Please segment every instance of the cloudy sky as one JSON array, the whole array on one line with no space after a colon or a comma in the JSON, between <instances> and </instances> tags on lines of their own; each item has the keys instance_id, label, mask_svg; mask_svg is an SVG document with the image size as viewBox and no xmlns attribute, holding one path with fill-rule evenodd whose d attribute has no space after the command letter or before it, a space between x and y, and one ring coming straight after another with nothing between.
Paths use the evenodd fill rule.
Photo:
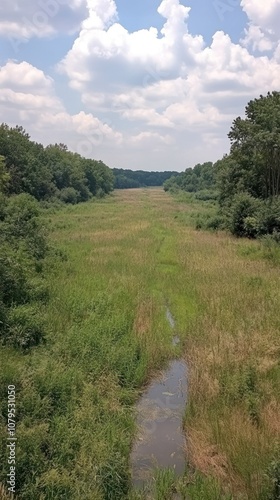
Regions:
<instances>
[{"instance_id":1,"label":"cloudy sky","mask_svg":"<svg viewBox=\"0 0 280 500\"><path fill-rule=\"evenodd\" d=\"M230 149L227 134L233 119L244 112L247 101L271 90L280 90L280 0L149 0L0 0L0 94L1 122L23 125L33 139L44 144L63 142L71 149L87 157L101 159L111 167L151 170L182 170L199 162L216 160Z\"/></svg>"}]
</instances>

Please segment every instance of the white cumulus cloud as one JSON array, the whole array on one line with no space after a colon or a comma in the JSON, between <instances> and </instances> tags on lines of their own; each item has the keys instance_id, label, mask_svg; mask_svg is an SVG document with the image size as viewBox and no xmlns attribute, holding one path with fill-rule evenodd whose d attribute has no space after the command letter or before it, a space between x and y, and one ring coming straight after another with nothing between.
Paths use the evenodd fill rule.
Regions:
<instances>
[{"instance_id":1,"label":"white cumulus cloud","mask_svg":"<svg viewBox=\"0 0 280 500\"><path fill-rule=\"evenodd\" d=\"M270 51L277 48L280 36L280 0L266 0L265 2L261 2L258 0L241 0L241 7L247 15L249 20L248 28L245 31L245 38L240 42L244 45L253 49L251 50L261 52Z\"/></svg>"},{"instance_id":2,"label":"white cumulus cloud","mask_svg":"<svg viewBox=\"0 0 280 500\"><path fill-rule=\"evenodd\" d=\"M122 134L92 114L83 111L73 114L68 113L60 99L56 96L54 81L42 71L26 62L18 63L10 61L0 68L0 101L2 113L2 117L9 125L14 126L19 123L24 126L34 139L45 144L59 142L64 142L73 150L85 155L92 156L98 153L98 149L121 145L123 139Z\"/></svg>"},{"instance_id":3,"label":"white cumulus cloud","mask_svg":"<svg viewBox=\"0 0 280 500\"><path fill-rule=\"evenodd\" d=\"M6 37L10 40L16 52L21 41L26 41L33 37L43 38L60 33L75 33L80 27L87 14L87 0L1 0L0 7L0 28L1 36Z\"/></svg>"},{"instance_id":4,"label":"white cumulus cloud","mask_svg":"<svg viewBox=\"0 0 280 500\"><path fill-rule=\"evenodd\" d=\"M241 6L246 13L251 22L255 25L267 31L276 35L280 36L280 25L279 21L280 17L280 4L279 0L266 0L265 2L261 2L258 0L241 0Z\"/></svg>"}]
</instances>

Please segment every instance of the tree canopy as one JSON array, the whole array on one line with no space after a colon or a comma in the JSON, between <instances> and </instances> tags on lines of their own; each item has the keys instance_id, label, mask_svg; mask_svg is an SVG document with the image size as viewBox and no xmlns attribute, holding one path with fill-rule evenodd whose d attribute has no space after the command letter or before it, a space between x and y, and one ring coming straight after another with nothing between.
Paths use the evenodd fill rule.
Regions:
<instances>
[{"instance_id":1,"label":"tree canopy","mask_svg":"<svg viewBox=\"0 0 280 500\"><path fill-rule=\"evenodd\" d=\"M245 109L245 118L238 117L234 120L228 135L230 142L230 153L214 164L210 162L197 165L192 169L188 168L178 177L167 180L164 185L165 190L181 189L192 193L196 193L202 190L218 190L220 213L224 216L223 226L228 228L236 235L253 237L272 233L278 241L280 232L280 92L274 91L249 101Z\"/></svg>"},{"instance_id":2,"label":"tree canopy","mask_svg":"<svg viewBox=\"0 0 280 500\"><path fill-rule=\"evenodd\" d=\"M231 143L230 157L234 162L236 166L230 164L235 171L235 179L234 184L242 183L242 190L250 192L253 196L265 199L280 195L280 92L275 91L264 97L262 95L257 99L251 100L246 107L245 112L245 120L239 117L235 119L228 135Z\"/></svg>"},{"instance_id":3,"label":"tree canopy","mask_svg":"<svg viewBox=\"0 0 280 500\"><path fill-rule=\"evenodd\" d=\"M92 196L102 196L112 191L114 184L114 176L111 170L101 161L83 158L78 154L69 151L66 145L62 144L49 145L45 147L41 144L31 141L27 132L21 126L11 127L3 123L0 127L0 189L7 195L27 193L33 196L38 200L48 200L57 198L64 202L75 203L88 200Z\"/></svg>"}]
</instances>

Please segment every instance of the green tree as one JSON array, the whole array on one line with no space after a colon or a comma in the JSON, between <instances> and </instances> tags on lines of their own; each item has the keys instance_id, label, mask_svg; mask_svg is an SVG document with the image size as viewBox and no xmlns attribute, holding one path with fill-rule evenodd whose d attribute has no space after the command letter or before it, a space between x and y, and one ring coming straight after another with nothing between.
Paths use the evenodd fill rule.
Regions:
<instances>
[{"instance_id":1,"label":"green tree","mask_svg":"<svg viewBox=\"0 0 280 500\"><path fill-rule=\"evenodd\" d=\"M236 175L235 180L240 183L241 178L244 190L257 197L266 198L280 195L280 92L275 91L271 93L269 91L266 97L261 96L257 99L251 100L245 108L245 120L239 117L235 119L228 135L231 142L231 151L230 156L236 162L239 167L239 175Z\"/></svg>"},{"instance_id":2,"label":"green tree","mask_svg":"<svg viewBox=\"0 0 280 500\"><path fill-rule=\"evenodd\" d=\"M66 200L65 193L72 193L71 198L73 204L75 198L76 202L85 201L89 199L91 195L88 185L87 179L83 167L82 158L77 154L70 152L64 144L57 144L53 145L50 145L44 150L47 158L48 168L51 173L54 184L57 190L61 192L60 198ZM72 191L68 191L70 187ZM73 196L74 190L75 192L75 196Z\"/></svg>"},{"instance_id":3,"label":"green tree","mask_svg":"<svg viewBox=\"0 0 280 500\"><path fill-rule=\"evenodd\" d=\"M10 176L9 191L11 194L15 193L17 194L23 191L23 181L25 176L25 172L27 164L27 157L30 147L29 135L26 132L22 127L18 126L11 128L6 124L2 124L0 127L0 155L5 156L6 166L7 170Z\"/></svg>"},{"instance_id":4,"label":"green tree","mask_svg":"<svg viewBox=\"0 0 280 500\"><path fill-rule=\"evenodd\" d=\"M42 144L31 141L28 133L21 126L11 127L3 123L0 127L0 193L11 195L27 193L39 200L50 200L56 197L65 202L76 203L88 200L92 196L102 196L111 192L114 187L114 173L101 161L82 158L79 154L69 151L66 145L61 143L47 146L45 149Z\"/></svg>"},{"instance_id":5,"label":"green tree","mask_svg":"<svg viewBox=\"0 0 280 500\"><path fill-rule=\"evenodd\" d=\"M5 157L6 170L9 175L9 181L6 186L7 194L18 194L22 192L26 192L34 196L38 199L50 197L55 191L52 181L52 175L46 164L44 150L42 145L31 141L29 135L22 127L18 126L13 128L3 123L0 127L0 155Z\"/></svg>"},{"instance_id":6,"label":"green tree","mask_svg":"<svg viewBox=\"0 0 280 500\"><path fill-rule=\"evenodd\" d=\"M113 172L100 160L96 162L95 166L95 170L98 188L100 189L106 194L110 193L114 188L114 177Z\"/></svg>"}]
</instances>

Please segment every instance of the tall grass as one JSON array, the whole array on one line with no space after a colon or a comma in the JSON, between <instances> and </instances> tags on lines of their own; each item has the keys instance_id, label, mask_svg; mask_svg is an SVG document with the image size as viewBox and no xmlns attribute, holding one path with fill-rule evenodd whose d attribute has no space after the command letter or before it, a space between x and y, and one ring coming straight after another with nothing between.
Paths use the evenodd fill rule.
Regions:
<instances>
[{"instance_id":1,"label":"tall grass","mask_svg":"<svg viewBox=\"0 0 280 500\"><path fill-rule=\"evenodd\" d=\"M176 493L187 498L273 498L277 476L277 438L279 434L279 268L257 253L251 254L257 243L238 240L223 234L196 231L188 218L194 207L183 201L176 201L159 189L119 191L109 198L65 208L54 214L48 214L52 240L65 258L63 262L53 262L49 272L50 301L41 308L49 326L45 344L24 355L11 348L1 348L2 419L0 437L4 449L6 437L5 391L9 383L17 386L17 490L20 499L56 499L113 500L142 497L130 488L129 454L135 430L134 404L149 378L174 355L188 358L190 382L185 424L187 443L186 455L192 466L184 478L176 479L167 471L159 471L152 492L146 494L159 499ZM181 339L181 348L172 346L172 331L166 319L166 305L176 320L176 331ZM6 478L6 461L1 459L0 480L4 485Z\"/></svg>"}]
</instances>

